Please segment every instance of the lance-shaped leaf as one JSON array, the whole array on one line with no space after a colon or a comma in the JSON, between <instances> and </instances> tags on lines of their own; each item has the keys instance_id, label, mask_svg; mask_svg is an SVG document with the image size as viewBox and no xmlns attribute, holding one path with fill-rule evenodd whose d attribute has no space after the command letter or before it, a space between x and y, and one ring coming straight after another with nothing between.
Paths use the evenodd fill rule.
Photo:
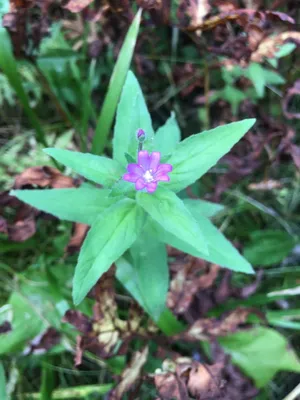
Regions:
<instances>
[{"instance_id":1,"label":"lance-shaped leaf","mask_svg":"<svg viewBox=\"0 0 300 400\"><path fill-rule=\"evenodd\" d=\"M181 138L181 134L180 129L176 120L175 114L176 113L172 112L170 117L163 126L159 128L154 137L154 146L155 150L160 152L164 156L171 153L179 142Z\"/></svg>"},{"instance_id":2,"label":"lance-shaped leaf","mask_svg":"<svg viewBox=\"0 0 300 400\"><path fill-rule=\"evenodd\" d=\"M205 238L199 224L197 222L189 210L186 208L184 204L173 192L159 188L156 192L150 195L146 193L141 192L137 194L137 202L152 218L155 221L165 230L186 243L189 244L199 251L203 252L203 254L208 254L207 246Z\"/></svg>"},{"instance_id":3,"label":"lance-shaped leaf","mask_svg":"<svg viewBox=\"0 0 300 400\"><path fill-rule=\"evenodd\" d=\"M233 270L246 273L253 273L252 267L250 264L211 222L211 221L202 215L200 210L197 210L193 207L189 207L189 204L185 204L200 226L206 240L208 248L208 255L198 250L190 243L188 243L174 234L174 233L165 231L158 223L153 221L152 226L154 230L153 235L157 234L158 239L182 251L197 257L204 259L208 261Z\"/></svg>"},{"instance_id":4,"label":"lance-shaped leaf","mask_svg":"<svg viewBox=\"0 0 300 400\"><path fill-rule=\"evenodd\" d=\"M73 298L75 305L79 304L101 276L108 270L112 263L116 261L132 244L136 240L139 229L143 221L143 215L141 215L141 211L133 200L128 199L124 199L109 208L99 217L92 226L82 246L75 272L73 284Z\"/></svg>"},{"instance_id":5,"label":"lance-shaped leaf","mask_svg":"<svg viewBox=\"0 0 300 400\"><path fill-rule=\"evenodd\" d=\"M234 122L223 126L191 136L178 144L174 151L166 162L173 165L173 169L170 183L168 184L168 188L177 192L190 185L207 172L211 167L215 165L218 160L227 153L255 123L255 119L247 119L238 122Z\"/></svg>"},{"instance_id":6,"label":"lance-shaped leaf","mask_svg":"<svg viewBox=\"0 0 300 400\"><path fill-rule=\"evenodd\" d=\"M141 291L138 283L138 279L133 266L125 257L120 257L116 262L117 268L116 273L116 277L135 299L152 317L155 321L156 312L154 316L146 303L145 296ZM171 336L177 333L182 332L185 328L183 324L177 320L170 310L165 307L162 311L159 318L156 322L159 328L167 335Z\"/></svg>"},{"instance_id":7,"label":"lance-shaped leaf","mask_svg":"<svg viewBox=\"0 0 300 400\"><path fill-rule=\"evenodd\" d=\"M116 161L106 157L94 155L93 154L76 152L62 149L47 148L43 151L62 164L72 169L79 174L92 181L103 185L104 186L110 186L116 182L121 177L124 172L124 168Z\"/></svg>"},{"instance_id":8,"label":"lance-shaped leaf","mask_svg":"<svg viewBox=\"0 0 300 400\"><path fill-rule=\"evenodd\" d=\"M167 262L167 258L166 247L164 243L158 241L155 236L151 235L147 225L143 230L142 234L133 245L130 250L133 262L133 271L139 290L142 295L146 309L153 319L157 322L162 312L166 307L166 301L169 284L169 270Z\"/></svg>"},{"instance_id":9,"label":"lance-shaped leaf","mask_svg":"<svg viewBox=\"0 0 300 400\"><path fill-rule=\"evenodd\" d=\"M91 225L103 211L118 200L116 197L108 197L110 190L91 188L68 188L66 189L32 190L14 190L9 193L14 196L15 196L20 200L36 208L53 215L60 219L65 220L83 223Z\"/></svg>"},{"instance_id":10,"label":"lance-shaped leaf","mask_svg":"<svg viewBox=\"0 0 300 400\"><path fill-rule=\"evenodd\" d=\"M223 205L203 200L199 199L183 199L184 204L188 207L190 211L194 209L194 212L198 212L202 215L208 218L210 218L214 216L224 209L225 208Z\"/></svg>"},{"instance_id":11,"label":"lance-shaped leaf","mask_svg":"<svg viewBox=\"0 0 300 400\"><path fill-rule=\"evenodd\" d=\"M151 149L153 144L153 136L154 134L152 126L151 118L146 105L141 89L137 80L133 73L129 71L124 85L119 105L117 111L116 122L114 131L113 148L113 157L118 161L124 165L128 164L124 153L128 153L132 157L136 158L138 147L138 143L136 135L137 129L142 128L146 133L146 140L143 146L145 150Z\"/></svg>"}]
</instances>

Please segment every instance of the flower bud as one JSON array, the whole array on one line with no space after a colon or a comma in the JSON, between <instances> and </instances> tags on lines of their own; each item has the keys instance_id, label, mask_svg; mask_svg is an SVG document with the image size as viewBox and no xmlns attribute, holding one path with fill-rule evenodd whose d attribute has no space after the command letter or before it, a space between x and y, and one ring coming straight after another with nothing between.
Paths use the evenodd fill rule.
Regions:
<instances>
[{"instance_id":1,"label":"flower bud","mask_svg":"<svg viewBox=\"0 0 300 400\"><path fill-rule=\"evenodd\" d=\"M138 129L136 133L137 140L141 143L144 142L146 138L146 134L144 130L142 129Z\"/></svg>"}]
</instances>

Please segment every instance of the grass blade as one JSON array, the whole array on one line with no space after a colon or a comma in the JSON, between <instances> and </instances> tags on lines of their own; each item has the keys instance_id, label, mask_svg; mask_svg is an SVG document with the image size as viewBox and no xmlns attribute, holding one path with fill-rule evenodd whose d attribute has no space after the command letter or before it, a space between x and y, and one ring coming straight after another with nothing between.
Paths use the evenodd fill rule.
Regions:
<instances>
[{"instance_id":1,"label":"grass blade","mask_svg":"<svg viewBox=\"0 0 300 400\"><path fill-rule=\"evenodd\" d=\"M0 364L0 396L1 400L7 400L6 383L4 367L3 366L1 362Z\"/></svg>"},{"instance_id":2,"label":"grass blade","mask_svg":"<svg viewBox=\"0 0 300 400\"><path fill-rule=\"evenodd\" d=\"M26 113L31 124L36 132L37 140L45 146L47 147L47 143L44 131L41 124L32 108L31 108L28 97L24 89L18 72L16 59L13 54L12 46L8 32L4 28L0 28L0 67L4 73L7 77L11 85L15 90L20 101Z\"/></svg>"},{"instance_id":3,"label":"grass blade","mask_svg":"<svg viewBox=\"0 0 300 400\"><path fill-rule=\"evenodd\" d=\"M101 154L105 147L106 143L113 121L119 99L132 58L134 49L136 42L140 24L142 9L140 9L136 15L128 31L121 49L109 83L108 89L101 111L97 124L92 145L92 153L97 154Z\"/></svg>"}]
</instances>

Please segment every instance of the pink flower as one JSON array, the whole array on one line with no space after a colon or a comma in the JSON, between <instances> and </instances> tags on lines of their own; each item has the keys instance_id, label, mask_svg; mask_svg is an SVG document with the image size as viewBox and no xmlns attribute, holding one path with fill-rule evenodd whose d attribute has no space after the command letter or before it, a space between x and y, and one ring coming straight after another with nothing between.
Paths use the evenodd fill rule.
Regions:
<instances>
[{"instance_id":1,"label":"pink flower","mask_svg":"<svg viewBox=\"0 0 300 400\"><path fill-rule=\"evenodd\" d=\"M151 154L146 151L139 151L138 156L138 164L128 164L127 169L128 173L123 175L123 180L135 183L136 190L141 190L145 188L149 193L153 193L157 189L158 181L169 181L170 179L167 174L172 171L173 168L171 164L160 164L160 160L161 156L160 152L152 152Z\"/></svg>"}]
</instances>

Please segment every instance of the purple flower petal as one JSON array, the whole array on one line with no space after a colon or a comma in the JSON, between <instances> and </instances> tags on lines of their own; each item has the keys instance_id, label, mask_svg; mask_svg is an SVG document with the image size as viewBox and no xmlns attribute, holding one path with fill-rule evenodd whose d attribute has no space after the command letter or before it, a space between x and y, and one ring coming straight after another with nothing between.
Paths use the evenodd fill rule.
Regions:
<instances>
[{"instance_id":1,"label":"purple flower petal","mask_svg":"<svg viewBox=\"0 0 300 400\"><path fill-rule=\"evenodd\" d=\"M159 165L161 155L160 152L152 152L152 154L150 156L150 161L149 170L150 168L153 172L157 172L156 171Z\"/></svg>"},{"instance_id":2,"label":"purple flower petal","mask_svg":"<svg viewBox=\"0 0 300 400\"><path fill-rule=\"evenodd\" d=\"M130 174L134 174L140 176L142 176L144 172L142 168L137 164L128 164L127 169Z\"/></svg>"},{"instance_id":3,"label":"purple flower petal","mask_svg":"<svg viewBox=\"0 0 300 400\"><path fill-rule=\"evenodd\" d=\"M145 171L149 169L149 164L150 162L149 155L148 151L144 151L146 150L142 151L139 151L138 156L138 163Z\"/></svg>"},{"instance_id":4,"label":"purple flower petal","mask_svg":"<svg viewBox=\"0 0 300 400\"><path fill-rule=\"evenodd\" d=\"M145 188L146 184L142 178L140 178L135 182L135 186L136 190L141 190Z\"/></svg>"},{"instance_id":5,"label":"purple flower petal","mask_svg":"<svg viewBox=\"0 0 300 400\"><path fill-rule=\"evenodd\" d=\"M173 166L170 164L160 164L157 169L156 174L161 174L161 173L165 174L172 171L173 170Z\"/></svg>"},{"instance_id":6,"label":"purple flower petal","mask_svg":"<svg viewBox=\"0 0 300 400\"><path fill-rule=\"evenodd\" d=\"M137 182L135 181L140 178L139 177L138 175L126 173L126 174L123 175L122 179L129 182Z\"/></svg>"},{"instance_id":7,"label":"purple flower petal","mask_svg":"<svg viewBox=\"0 0 300 400\"><path fill-rule=\"evenodd\" d=\"M156 181L163 181L167 182L170 181L170 177L168 175L160 174L155 176Z\"/></svg>"},{"instance_id":8,"label":"purple flower petal","mask_svg":"<svg viewBox=\"0 0 300 400\"><path fill-rule=\"evenodd\" d=\"M148 183L146 186L146 189L148 193L152 193L156 191L158 183L157 185L157 182L150 182L152 183Z\"/></svg>"}]
</instances>

